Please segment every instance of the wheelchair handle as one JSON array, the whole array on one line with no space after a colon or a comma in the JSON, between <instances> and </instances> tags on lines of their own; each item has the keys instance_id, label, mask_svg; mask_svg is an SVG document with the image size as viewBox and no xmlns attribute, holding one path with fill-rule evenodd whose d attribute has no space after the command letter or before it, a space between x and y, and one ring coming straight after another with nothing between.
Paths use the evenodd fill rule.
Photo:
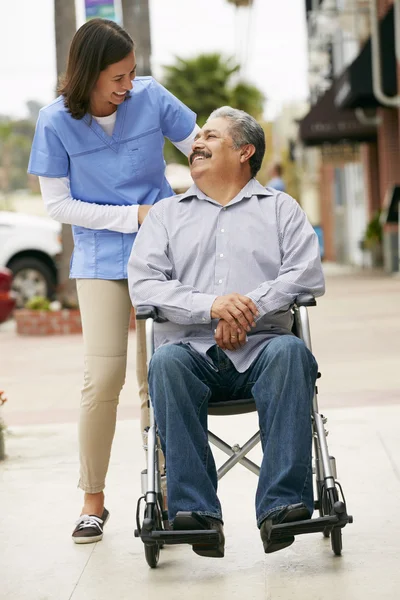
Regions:
<instances>
[{"instance_id":1,"label":"wheelchair handle","mask_svg":"<svg viewBox=\"0 0 400 600\"><path fill-rule=\"evenodd\" d=\"M304 293L296 297L295 304L297 307L304 306L308 307L309 306L316 306L316 300L314 296L310 293Z\"/></svg>"},{"instance_id":2,"label":"wheelchair handle","mask_svg":"<svg viewBox=\"0 0 400 600\"><path fill-rule=\"evenodd\" d=\"M139 320L153 319L154 321L160 323L168 321L159 315L158 308L150 305L143 305L136 307L135 311L136 319Z\"/></svg>"}]
</instances>

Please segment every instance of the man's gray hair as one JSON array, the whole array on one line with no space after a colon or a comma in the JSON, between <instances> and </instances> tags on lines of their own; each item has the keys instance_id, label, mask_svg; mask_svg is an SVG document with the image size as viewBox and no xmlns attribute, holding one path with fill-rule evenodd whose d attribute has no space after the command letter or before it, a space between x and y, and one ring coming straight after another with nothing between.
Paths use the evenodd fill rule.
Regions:
<instances>
[{"instance_id":1,"label":"man's gray hair","mask_svg":"<svg viewBox=\"0 0 400 600\"><path fill-rule=\"evenodd\" d=\"M234 147L237 149L247 144L251 144L255 146L255 152L249 161L252 177L255 177L261 166L265 151L265 137L263 129L257 121L250 115L244 111L227 106L224 106L213 111L207 120L218 118L227 118L231 123L229 130L234 143Z\"/></svg>"}]
</instances>

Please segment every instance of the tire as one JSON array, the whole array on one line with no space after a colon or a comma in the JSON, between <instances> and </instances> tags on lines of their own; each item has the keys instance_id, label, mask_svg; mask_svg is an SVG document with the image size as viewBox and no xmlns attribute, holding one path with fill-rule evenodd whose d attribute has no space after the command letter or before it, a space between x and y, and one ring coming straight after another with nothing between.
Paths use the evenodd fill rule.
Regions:
<instances>
[{"instance_id":1,"label":"tire","mask_svg":"<svg viewBox=\"0 0 400 600\"><path fill-rule=\"evenodd\" d=\"M11 260L8 266L13 273L13 279L12 288L16 295L17 308L23 308L27 301L34 296L43 296L52 299L54 295L56 287L56 276L54 272L48 264L39 258L27 256L22 257Z\"/></svg>"},{"instance_id":2,"label":"tire","mask_svg":"<svg viewBox=\"0 0 400 600\"><path fill-rule=\"evenodd\" d=\"M158 545L159 544L144 544L145 550L145 557L148 564L151 568L156 568L157 566L160 554L160 549Z\"/></svg>"},{"instance_id":3,"label":"tire","mask_svg":"<svg viewBox=\"0 0 400 600\"><path fill-rule=\"evenodd\" d=\"M342 530L340 527L336 527L332 529L331 534L331 546L333 551L336 556L341 556L342 548Z\"/></svg>"},{"instance_id":4,"label":"tire","mask_svg":"<svg viewBox=\"0 0 400 600\"><path fill-rule=\"evenodd\" d=\"M331 532L330 528L326 528L323 530L323 534L324 538L329 538L330 536L330 530Z\"/></svg>"},{"instance_id":5,"label":"tire","mask_svg":"<svg viewBox=\"0 0 400 600\"><path fill-rule=\"evenodd\" d=\"M152 568L156 568L159 560L160 554L160 544L144 544L145 553L145 557L148 564ZM158 507L154 507L154 505L148 505L145 510L145 517L151 518L151 513L154 509L156 511L155 520L156 525L155 530L161 530L162 528L161 520L160 520Z\"/></svg>"},{"instance_id":6,"label":"tire","mask_svg":"<svg viewBox=\"0 0 400 600\"><path fill-rule=\"evenodd\" d=\"M341 556L342 550L342 531L341 527L336 527L332 528L325 528L323 532L324 537L328 538L329 536L331 539L331 545L333 553L337 556ZM324 505L324 511L328 516L332 512L334 504L338 501L339 497L338 491L335 487L326 494Z\"/></svg>"}]
</instances>

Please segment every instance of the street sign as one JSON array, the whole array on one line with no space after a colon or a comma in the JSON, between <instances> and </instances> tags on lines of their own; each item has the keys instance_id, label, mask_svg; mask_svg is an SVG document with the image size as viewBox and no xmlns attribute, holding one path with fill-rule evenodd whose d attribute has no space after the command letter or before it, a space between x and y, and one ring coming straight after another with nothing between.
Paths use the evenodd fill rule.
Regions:
<instances>
[{"instance_id":1,"label":"street sign","mask_svg":"<svg viewBox=\"0 0 400 600\"><path fill-rule=\"evenodd\" d=\"M85 0L85 11L86 21L95 18L103 18L115 21L120 23L120 19L118 13L118 0Z\"/></svg>"}]
</instances>

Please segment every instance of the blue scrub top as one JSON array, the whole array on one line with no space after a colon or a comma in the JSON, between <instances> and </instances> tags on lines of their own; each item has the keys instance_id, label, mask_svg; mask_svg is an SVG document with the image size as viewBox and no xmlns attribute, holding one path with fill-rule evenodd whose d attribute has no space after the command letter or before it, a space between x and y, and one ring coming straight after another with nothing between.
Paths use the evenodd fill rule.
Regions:
<instances>
[{"instance_id":1,"label":"blue scrub top","mask_svg":"<svg viewBox=\"0 0 400 600\"><path fill-rule=\"evenodd\" d=\"M75 119L67 112L62 95L40 111L30 157L28 173L53 178L68 177L70 181L71 196L79 200L97 204L120 205L147 204L152 205L161 199L174 194L165 177L165 163L163 155L164 136L175 142L182 141L189 136L195 127L196 115L161 85L151 77L136 77L130 94L122 104L118 106L115 126L112 137L107 135L97 121L88 114L81 120ZM74 249L71 261L70 278L127 279L127 264L136 234L127 234L106 230L93 230L73 225Z\"/></svg>"}]
</instances>

